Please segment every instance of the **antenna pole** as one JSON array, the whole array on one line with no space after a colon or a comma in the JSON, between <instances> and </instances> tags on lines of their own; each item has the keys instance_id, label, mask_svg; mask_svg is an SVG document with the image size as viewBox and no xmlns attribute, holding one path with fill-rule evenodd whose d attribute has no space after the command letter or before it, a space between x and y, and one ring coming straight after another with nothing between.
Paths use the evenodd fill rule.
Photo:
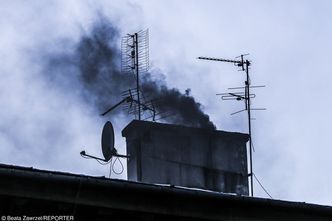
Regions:
<instances>
[{"instance_id":1,"label":"antenna pole","mask_svg":"<svg viewBox=\"0 0 332 221\"><path fill-rule=\"evenodd\" d=\"M134 37L135 56L134 62L135 66L136 78L136 88L137 92L138 110L138 120L141 120L141 108L140 95L139 78L139 69L138 52L138 33L135 33L133 37Z\"/></svg>"},{"instance_id":2,"label":"antenna pole","mask_svg":"<svg viewBox=\"0 0 332 221\"><path fill-rule=\"evenodd\" d=\"M250 166L249 164L250 170L249 177L250 175L250 182L251 196L253 196L253 170L252 151L252 147L251 128L251 116L250 97L250 87L249 68L250 63L247 59L245 62L246 79L245 86L246 93L245 93L247 105L248 121L249 140L249 150ZM241 55L241 59L244 64L243 55Z\"/></svg>"}]
</instances>

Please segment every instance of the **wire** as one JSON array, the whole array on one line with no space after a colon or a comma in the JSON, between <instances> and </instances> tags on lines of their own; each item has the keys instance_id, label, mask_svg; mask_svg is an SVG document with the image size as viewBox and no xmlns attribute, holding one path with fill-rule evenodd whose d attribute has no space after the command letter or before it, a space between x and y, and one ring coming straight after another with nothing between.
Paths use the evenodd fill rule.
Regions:
<instances>
[{"instance_id":1,"label":"wire","mask_svg":"<svg viewBox=\"0 0 332 221\"><path fill-rule=\"evenodd\" d=\"M104 165L110 164L110 167L109 178L111 178L112 172L112 170L114 174L118 175L122 174L124 170L124 166L122 162L120 161L119 157L116 157L116 158L113 162L111 157L110 161L104 162L100 160L93 158L85 156L82 154L80 154L81 156L82 157L86 159L95 159L99 164ZM119 172L114 169L114 166L117 161L120 163L121 168Z\"/></svg>"},{"instance_id":2,"label":"wire","mask_svg":"<svg viewBox=\"0 0 332 221\"><path fill-rule=\"evenodd\" d=\"M255 150L254 144L251 138L250 140L253 150L253 152L257 152Z\"/></svg>"},{"instance_id":3,"label":"wire","mask_svg":"<svg viewBox=\"0 0 332 221\"><path fill-rule=\"evenodd\" d=\"M269 193L264 187L258 179L255 174L256 173L252 173L254 177L258 183L267 195L272 199L274 198L269 194Z\"/></svg>"},{"instance_id":4,"label":"wire","mask_svg":"<svg viewBox=\"0 0 332 221\"><path fill-rule=\"evenodd\" d=\"M101 161L97 159L96 160L97 162L102 165L106 165L110 163L110 161L106 162Z\"/></svg>"},{"instance_id":5,"label":"wire","mask_svg":"<svg viewBox=\"0 0 332 221\"><path fill-rule=\"evenodd\" d=\"M86 159L92 159L88 157L87 157L82 154L81 153L81 157L85 158Z\"/></svg>"},{"instance_id":6,"label":"wire","mask_svg":"<svg viewBox=\"0 0 332 221\"><path fill-rule=\"evenodd\" d=\"M110 160L110 165L109 178L111 178L112 172L112 157Z\"/></svg>"},{"instance_id":7,"label":"wire","mask_svg":"<svg viewBox=\"0 0 332 221\"><path fill-rule=\"evenodd\" d=\"M116 158L112 164L111 162L111 167L113 172L118 175L122 174L124 170L124 166L122 162L120 161L119 157L116 157ZM114 168L114 166L116 162L117 161L120 163L121 167L120 172L117 172Z\"/></svg>"},{"instance_id":8,"label":"wire","mask_svg":"<svg viewBox=\"0 0 332 221\"><path fill-rule=\"evenodd\" d=\"M110 163L110 161L106 162L103 162L97 159L85 156L83 154L79 154L82 155L80 156L86 159L95 159L98 163L102 165L106 165Z\"/></svg>"}]
</instances>

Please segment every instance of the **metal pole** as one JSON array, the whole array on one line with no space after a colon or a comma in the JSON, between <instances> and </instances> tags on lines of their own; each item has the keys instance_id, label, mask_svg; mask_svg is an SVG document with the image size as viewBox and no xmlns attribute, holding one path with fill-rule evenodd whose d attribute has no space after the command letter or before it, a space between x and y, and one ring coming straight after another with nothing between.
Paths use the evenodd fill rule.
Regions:
<instances>
[{"instance_id":1,"label":"metal pole","mask_svg":"<svg viewBox=\"0 0 332 221\"><path fill-rule=\"evenodd\" d=\"M249 67L250 63L247 59L245 62L246 68L245 66L246 76L246 82L245 82L247 98L247 104L248 118L249 136L249 148L250 166L250 182L251 192L251 196L253 196L253 173L252 154L252 150L251 125L251 117L250 98L250 84L249 71ZM243 56L241 56L242 58L243 60Z\"/></svg>"},{"instance_id":2,"label":"metal pole","mask_svg":"<svg viewBox=\"0 0 332 221\"><path fill-rule=\"evenodd\" d=\"M141 120L141 108L140 95L139 78L139 72L138 55L138 35L136 32L134 35L134 39L135 55L135 60L136 76L136 85L137 93L138 109L138 120Z\"/></svg>"}]
</instances>

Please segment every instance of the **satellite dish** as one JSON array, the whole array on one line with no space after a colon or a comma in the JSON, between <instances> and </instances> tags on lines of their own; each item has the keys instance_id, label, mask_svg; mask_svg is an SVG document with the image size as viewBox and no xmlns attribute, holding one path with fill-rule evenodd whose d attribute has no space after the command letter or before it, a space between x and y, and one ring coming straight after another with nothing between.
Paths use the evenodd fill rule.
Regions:
<instances>
[{"instance_id":1,"label":"satellite dish","mask_svg":"<svg viewBox=\"0 0 332 221\"><path fill-rule=\"evenodd\" d=\"M113 155L118 154L115 152L117 152L114 146L114 139L115 141L114 130L112 124L110 121L107 121L104 126L103 128L101 142L102 149L103 155L106 161L109 161Z\"/></svg>"},{"instance_id":2,"label":"satellite dish","mask_svg":"<svg viewBox=\"0 0 332 221\"><path fill-rule=\"evenodd\" d=\"M108 163L113 156L119 158L129 158L129 155L124 155L118 154L116 149L114 146L114 141L115 139L113 126L111 122L107 121L104 126L103 128L101 140L102 151L104 158L104 159L94 156L88 154L84 151L81 151L80 153L82 157L86 158L90 158L103 161L107 163Z\"/></svg>"}]
</instances>

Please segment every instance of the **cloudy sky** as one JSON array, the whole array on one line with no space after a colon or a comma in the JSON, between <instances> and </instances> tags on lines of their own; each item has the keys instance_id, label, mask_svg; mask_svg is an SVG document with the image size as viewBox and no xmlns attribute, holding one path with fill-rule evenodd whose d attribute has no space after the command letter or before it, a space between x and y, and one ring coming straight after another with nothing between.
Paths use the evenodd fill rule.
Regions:
<instances>
[{"instance_id":1,"label":"cloudy sky","mask_svg":"<svg viewBox=\"0 0 332 221\"><path fill-rule=\"evenodd\" d=\"M47 67L49 55L70 54L81 37L90 32L93 25L101 16L118 29L120 36L148 28L150 33L150 68L162 73L168 86L177 88L182 92L191 87L191 93L220 130L247 132L245 113L229 116L233 112L242 109L244 103L224 102L214 94L227 91L228 87L243 86L245 75L230 64L197 60L198 55L232 59L243 53L251 53L248 57L252 61L251 80L253 85L266 85L266 87L254 89L256 96L252 107L265 107L268 111L254 112L253 131L254 151L254 172L275 199L280 199L332 205L332 178L329 164L332 154L330 142L332 118L329 112L332 106L328 86L332 80L329 64L332 48L332 23L330 17L332 13L332 4L329 0L307 1L244 1L190 0L147 1L81 1L69 0L47 1L0 1L0 61L0 103L0 162L4 163L108 177L109 168L81 158L78 154L83 148L92 154L100 155L100 133L106 118L99 117L96 109L81 96L81 87L66 77L66 70L59 70L60 79L54 80L55 71ZM119 116L114 121L119 151L123 153L125 144L119 132L128 122L128 118ZM268 197L256 183L255 192L257 196ZM121 42L113 42L119 46Z\"/></svg>"}]
</instances>

